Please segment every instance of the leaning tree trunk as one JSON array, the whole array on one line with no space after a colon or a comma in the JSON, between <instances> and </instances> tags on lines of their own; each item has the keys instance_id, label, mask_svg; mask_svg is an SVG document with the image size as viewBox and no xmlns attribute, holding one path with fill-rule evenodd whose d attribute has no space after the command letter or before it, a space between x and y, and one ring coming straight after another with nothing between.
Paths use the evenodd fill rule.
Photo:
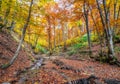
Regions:
<instances>
[{"instance_id":1,"label":"leaning tree trunk","mask_svg":"<svg viewBox=\"0 0 120 84\"><path fill-rule=\"evenodd\" d=\"M13 57L7 65L3 65L2 69L3 68L7 68L12 65L18 56L20 50L25 36L26 30L30 20L32 7L33 1L34 0L31 0L31 4L30 4L28 16L26 22L26 23L23 28L22 33L22 35L17 49Z\"/></svg>"}]
</instances>

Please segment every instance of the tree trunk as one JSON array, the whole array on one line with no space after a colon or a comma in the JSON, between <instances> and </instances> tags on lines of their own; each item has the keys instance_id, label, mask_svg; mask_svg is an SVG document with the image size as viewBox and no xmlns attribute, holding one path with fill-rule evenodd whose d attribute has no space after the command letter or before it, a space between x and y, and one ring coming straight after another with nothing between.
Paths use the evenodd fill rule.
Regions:
<instances>
[{"instance_id":1,"label":"tree trunk","mask_svg":"<svg viewBox=\"0 0 120 84\"><path fill-rule=\"evenodd\" d=\"M39 38L39 36L37 35L35 35L35 39L33 47L34 50L36 48Z\"/></svg>"},{"instance_id":2,"label":"tree trunk","mask_svg":"<svg viewBox=\"0 0 120 84\"><path fill-rule=\"evenodd\" d=\"M12 0L9 0L7 9L6 10L3 22L3 25L1 29L5 27L6 27L6 26L8 22L7 18L8 18L9 13L10 13L11 6L10 2L11 4Z\"/></svg>"},{"instance_id":3,"label":"tree trunk","mask_svg":"<svg viewBox=\"0 0 120 84\"><path fill-rule=\"evenodd\" d=\"M48 24L48 36L49 48L49 53L50 51L49 55L53 54L52 53L52 49L51 38L51 25L50 18L51 17L47 16Z\"/></svg>"},{"instance_id":4,"label":"tree trunk","mask_svg":"<svg viewBox=\"0 0 120 84\"><path fill-rule=\"evenodd\" d=\"M0 0L0 12L1 10L2 0Z\"/></svg>"},{"instance_id":5,"label":"tree trunk","mask_svg":"<svg viewBox=\"0 0 120 84\"><path fill-rule=\"evenodd\" d=\"M113 41L112 37L113 39L112 32L110 25L110 13L109 8L106 7L106 0L103 0L104 13L105 15L104 14L105 18L104 20L103 15L101 8L100 7L100 3L99 5L98 0L96 0L99 12L101 19L102 24L105 32L106 38L106 43L108 43L107 48L108 46L108 59L109 61L114 60L114 52Z\"/></svg>"},{"instance_id":6,"label":"tree trunk","mask_svg":"<svg viewBox=\"0 0 120 84\"><path fill-rule=\"evenodd\" d=\"M12 65L18 56L20 50L25 36L26 30L30 20L32 8L33 0L31 0L31 3L29 9L28 16L26 22L26 23L23 28L22 33L22 35L17 49L13 57L7 65L2 67L3 68L7 68Z\"/></svg>"},{"instance_id":7,"label":"tree trunk","mask_svg":"<svg viewBox=\"0 0 120 84\"><path fill-rule=\"evenodd\" d=\"M113 39L113 35L111 30L109 28L108 33L109 31L109 36L108 49L108 55L110 60L113 60L115 55L114 56L114 52Z\"/></svg>"},{"instance_id":8,"label":"tree trunk","mask_svg":"<svg viewBox=\"0 0 120 84\"><path fill-rule=\"evenodd\" d=\"M56 38L55 40L56 37L55 26L54 24L54 49L56 46Z\"/></svg>"},{"instance_id":9,"label":"tree trunk","mask_svg":"<svg viewBox=\"0 0 120 84\"><path fill-rule=\"evenodd\" d=\"M83 5L85 19L86 27L88 40L89 49L89 53L90 57L92 53L91 47L91 43L90 34L89 26L88 17L88 9L86 7L86 2L84 2L84 7Z\"/></svg>"},{"instance_id":10,"label":"tree trunk","mask_svg":"<svg viewBox=\"0 0 120 84\"><path fill-rule=\"evenodd\" d=\"M90 11L91 10L91 16L94 24L97 32L98 38L100 42L99 41L100 47L100 52L102 55L103 51L102 46L102 41L98 28L93 15L92 11L89 6Z\"/></svg>"},{"instance_id":11,"label":"tree trunk","mask_svg":"<svg viewBox=\"0 0 120 84\"><path fill-rule=\"evenodd\" d=\"M105 15L106 17L105 16L106 20L105 19L107 27L108 35L107 39L108 41L108 55L109 59L108 57L109 61L110 61L114 59L114 53L113 40L113 32L110 26L110 10L109 9L107 10L106 4L106 0L103 0L103 3Z\"/></svg>"},{"instance_id":12,"label":"tree trunk","mask_svg":"<svg viewBox=\"0 0 120 84\"><path fill-rule=\"evenodd\" d=\"M63 50L66 51L67 50L66 41L66 37L67 39L66 35L67 31L66 33L67 26L66 22L63 27L63 38L64 46Z\"/></svg>"},{"instance_id":13,"label":"tree trunk","mask_svg":"<svg viewBox=\"0 0 120 84\"><path fill-rule=\"evenodd\" d=\"M16 23L14 19L15 19L16 13L15 9L14 12L14 13L12 17L12 20L10 28L11 32L12 32L14 28Z\"/></svg>"},{"instance_id":14,"label":"tree trunk","mask_svg":"<svg viewBox=\"0 0 120 84\"><path fill-rule=\"evenodd\" d=\"M16 23L13 21L11 22L10 31L12 32L14 28Z\"/></svg>"},{"instance_id":15,"label":"tree trunk","mask_svg":"<svg viewBox=\"0 0 120 84\"><path fill-rule=\"evenodd\" d=\"M118 20L120 13L120 5L119 7L117 16L117 20Z\"/></svg>"},{"instance_id":16,"label":"tree trunk","mask_svg":"<svg viewBox=\"0 0 120 84\"><path fill-rule=\"evenodd\" d=\"M117 6L117 1L119 0L116 0L116 2L114 2L114 20L117 20L118 20L119 17L120 7L119 5L118 13L116 10L117 8L116 4ZM115 32L117 28L117 24L116 21L115 22L113 28L113 42L115 42L115 38L116 34Z\"/></svg>"}]
</instances>

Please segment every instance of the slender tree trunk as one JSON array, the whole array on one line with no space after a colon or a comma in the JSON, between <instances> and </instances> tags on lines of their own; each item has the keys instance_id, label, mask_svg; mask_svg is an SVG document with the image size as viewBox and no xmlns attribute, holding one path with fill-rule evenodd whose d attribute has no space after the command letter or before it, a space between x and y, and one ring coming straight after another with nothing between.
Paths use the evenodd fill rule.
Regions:
<instances>
[{"instance_id":1,"label":"slender tree trunk","mask_svg":"<svg viewBox=\"0 0 120 84\"><path fill-rule=\"evenodd\" d=\"M118 9L118 11L116 11L117 8L116 7L116 4L114 5L114 20L118 20L119 19L119 14L120 14L120 5ZM118 23L115 21L114 26L113 26L113 43L115 40L114 41L116 34L115 32L117 28ZM118 0L117 0L118 1ZM116 3L117 3L117 2Z\"/></svg>"},{"instance_id":2,"label":"slender tree trunk","mask_svg":"<svg viewBox=\"0 0 120 84\"><path fill-rule=\"evenodd\" d=\"M33 45L34 49L35 49L37 45L39 38L38 34L37 36L36 34L35 36L34 47Z\"/></svg>"},{"instance_id":3,"label":"slender tree trunk","mask_svg":"<svg viewBox=\"0 0 120 84\"><path fill-rule=\"evenodd\" d=\"M7 65L1 68L7 68L12 65L18 56L20 50L25 36L26 30L28 26L30 20L32 8L33 0L31 0L31 3L29 9L28 16L26 20L26 24L24 26L22 31L22 35L17 49L13 57Z\"/></svg>"},{"instance_id":4,"label":"slender tree trunk","mask_svg":"<svg viewBox=\"0 0 120 84\"><path fill-rule=\"evenodd\" d=\"M67 50L66 41L66 35L67 31L66 33L67 26L66 22L63 27L63 38L64 46L63 50L66 51Z\"/></svg>"},{"instance_id":5,"label":"slender tree trunk","mask_svg":"<svg viewBox=\"0 0 120 84\"><path fill-rule=\"evenodd\" d=\"M12 32L15 26L16 22L15 21L16 11L14 9L14 13L12 17L12 20L10 28L11 32Z\"/></svg>"},{"instance_id":6,"label":"slender tree trunk","mask_svg":"<svg viewBox=\"0 0 120 84\"><path fill-rule=\"evenodd\" d=\"M60 47L61 37L60 30L57 32L59 33L58 40L58 44Z\"/></svg>"},{"instance_id":7,"label":"slender tree trunk","mask_svg":"<svg viewBox=\"0 0 120 84\"><path fill-rule=\"evenodd\" d=\"M109 36L108 49L108 55L110 60L114 60L113 59L115 55L114 52L113 39L113 35L111 30L109 28L108 33L109 31Z\"/></svg>"},{"instance_id":8,"label":"slender tree trunk","mask_svg":"<svg viewBox=\"0 0 120 84\"><path fill-rule=\"evenodd\" d=\"M2 0L0 0L0 12L1 10Z\"/></svg>"},{"instance_id":9,"label":"slender tree trunk","mask_svg":"<svg viewBox=\"0 0 120 84\"><path fill-rule=\"evenodd\" d=\"M12 32L14 28L16 23L15 23L14 19L11 23L10 30Z\"/></svg>"},{"instance_id":10,"label":"slender tree trunk","mask_svg":"<svg viewBox=\"0 0 120 84\"><path fill-rule=\"evenodd\" d=\"M54 23L54 49L56 46L56 38L55 40L56 36L55 25Z\"/></svg>"},{"instance_id":11,"label":"slender tree trunk","mask_svg":"<svg viewBox=\"0 0 120 84\"><path fill-rule=\"evenodd\" d=\"M101 54L103 53L102 44L102 40L98 29L97 25L93 16L92 10L90 8L89 6L89 8L91 11L91 16L94 24L97 32L98 38L100 42L99 41L100 46L101 50L100 48Z\"/></svg>"},{"instance_id":12,"label":"slender tree trunk","mask_svg":"<svg viewBox=\"0 0 120 84\"><path fill-rule=\"evenodd\" d=\"M117 20L118 20L120 13L120 5L118 11Z\"/></svg>"},{"instance_id":13,"label":"slender tree trunk","mask_svg":"<svg viewBox=\"0 0 120 84\"><path fill-rule=\"evenodd\" d=\"M103 28L104 28L105 38L109 37L108 36L107 30L104 20L102 10L100 7L98 0L96 0L98 9L99 11L100 16Z\"/></svg>"},{"instance_id":14,"label":"slender tree trunk","mask_svg":"<svg viewBox=\"0 0 120 84\"><path fill-rule=\"evenodd\" d=\"M103 0L103 3L105 15L106 17L105 16L106 20L105 19L108 31L108 38L107 36L108 42L108 55L110 60L113 60L114 56L114 52L113 39L113 32L110 26L110 10L109 9L107 10L106 4L106 0ZM108 12L107 13L107 11L108 11Z\"/></svg>"},{"instance_id":15,"label":"slender tree trunk","mask_svg":"<svg viewBox=\"0 0 120 84\"><path fill-rule=\"evenodd\" d=\"M116 13L117 1L119 0L115 0L114 3L114 14L113 18L114 16L114 20L117 20L117 11ZM115 32L117 26L116 21L113 26L113 30L112 28L113 34L113 43L115 40L115 35L116 37Z\"/></svg>"},{"instance_id":16,"label":"slender tree trunk","mask_svg":"<svg viewBox=\"0 0 120 84\"><path fill-rule=\"evenodd\" d=\"M88 9L86 8L86 4L85 0L84 1L84 7L83 5L85 19L86 27L88 40L89 50L90 57L92 53L91 45L90 32L89 28L88 15Z\"/></svg>"},{"instance_id":17,"label":"slender tree trunk","mask_svg":"<svg viewBox=\"0 0 120 84\"><path fill-rule=\"evenodd\" d=\"M107 48L108 46L108 58L109 56L108 60L110 61L114 59L114 51L113 40L112 37L113 39L112 32L110 25L110 10L109 12L110 7L109 10L106 6L106 0L103 0L103 5L104 9L105 19L103 18L103 14L99 4L98 1L99 0L96 0L99 12L101 19L102 24L105 32L106 38L106 42L108 43Z\"/></svg>"},{"instance_id":18,"label":"slender tree trunk","mask_svg":"<svg viewBox=\"0 0 120 84\"><path fill-rule=\"evenodd\" d=\"M52 49L51 38L51 25L50 18L51 17L47 16L48 24L48 36L49 48L49 53L50 51L49 55L53 54L52 53Z\"/></svg>"},{"instance_id":19,"label":"slender tree trunk","mask_svg":"<svg viewBox=\"0 0 120 84\"><path fill-rule=\"evenodd\" d=\"M8 22L7 18L8 18L9 13L10 13L11 6L10 2L11 4L12 0L9 0L8 5L8 7L5 13L4 20L3 19L3 24L2 29L4 26L5 28Z\"/></svg>"},{"instance_id":20,"label":"slender tree trunk","mask_svg":"<svg viewBox=\"0 0 120 84\"><path fill-rule=\"evenodd\" d=\"M118 19L117 18L117 13L116 8L117 10L117 4L118 0L115 0L114 3L114 20Z\"/></svg>"}]
</instances>

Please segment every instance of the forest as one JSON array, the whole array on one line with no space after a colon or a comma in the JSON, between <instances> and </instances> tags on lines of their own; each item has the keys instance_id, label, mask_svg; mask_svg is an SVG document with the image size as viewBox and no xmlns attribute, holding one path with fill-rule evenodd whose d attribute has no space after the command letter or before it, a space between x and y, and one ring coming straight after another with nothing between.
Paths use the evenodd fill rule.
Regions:
<instances>
[{"instance_id":1,"label":"forest","mask_svg":"<svg viewBox=\"0 0 120 84\"><path fill-rule=\"evenodd\" d=\"M0 0L0 84L120 84L120 0Z\"/></svg>"}]
</instances>

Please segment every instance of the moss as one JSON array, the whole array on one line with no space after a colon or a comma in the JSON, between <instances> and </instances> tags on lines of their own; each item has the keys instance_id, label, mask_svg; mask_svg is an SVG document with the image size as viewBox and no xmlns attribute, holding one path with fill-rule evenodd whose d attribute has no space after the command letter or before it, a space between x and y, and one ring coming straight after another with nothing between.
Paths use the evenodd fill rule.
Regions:
<instances>
[{"instance_id":1,"label":"moss","mask_svg":"<svg viewBox=\"0 0 120 84\"><path fill-rule=\"evenodd\" d=\"M70 56L76 53L77 53L77 51L73 49L72 50L68 52L69 57Z\"/></svg>"},{"instance_id":2,"label":"moss","mask_svg":"<svg viewBox=\"0 0 120 84\"><path fill-rule=\"evenodd\" d=\"M0 67L3 69L5 69L9 67L11 65L8 63L6 64L4 64Z\"/></svg>"}]
</instances>

